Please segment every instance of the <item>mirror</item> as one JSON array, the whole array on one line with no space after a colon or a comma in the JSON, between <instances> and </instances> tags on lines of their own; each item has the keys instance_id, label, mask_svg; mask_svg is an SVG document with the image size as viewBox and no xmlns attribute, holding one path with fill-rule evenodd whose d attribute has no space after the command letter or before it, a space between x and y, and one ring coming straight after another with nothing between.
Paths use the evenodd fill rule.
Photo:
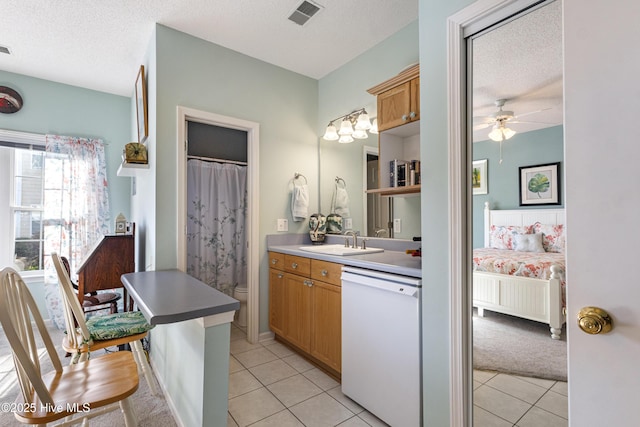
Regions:
<instances>
[{"instance_id":1,"label":"mirror","mask_svg":"<svg viewBox=\"0 0 640 427\"><path fill-rule=\"evenodd\" d=\"M420 194L390 197L371 194L367 195L364 191L369 181L370 188L379 188L377 160L379 135L369 134L369 138L342 145L336 141L329 141L319 138L320 168L320 210L326 215L331 212L332 201L337 178L341 178L345 183L349 199L349 207L351 218L351 229L359 232L361 236L405 239L410 240L414 237L421 236L420 215ZM399 223L394 230L393 219L399 219ZM389 221L390 213L393 220Z\"/></svg>"},{"instance_id":2,"label":"mirror","mask_svg":"<svg viewBox=\"0 0 640 427\"><path fill-rule=\"evenodd\" d=\"M484 248L484 204L488 201L492 210L544 209L548 206L521 206L519 179L521 167L560 162L563 168L562 35L562 3L556 0L521 14L510 21L498 24L468 39L468 47L471 51L471 85L473 117L472 141L473 167L479 171L477 178L473 174L473 248ZM566 425L567 398L566 367L566 333L563 341L550 339L549 325L534 320L516 309L504 311L496 306L483 309L473 308L474 426L501 425ZM482 293L490 282L487 271L499 264L514 265L518 264L504 251L492 267L482 264L481 273L474 274L474 296L480 301L492 298ZM517 308L531 306L536 300L514 297L507 279L500 279L500 301L517 301ZM506 128L502 139L501 124ZM473 255L477 263L477 252Z\"/></svg>"}]
</instances>

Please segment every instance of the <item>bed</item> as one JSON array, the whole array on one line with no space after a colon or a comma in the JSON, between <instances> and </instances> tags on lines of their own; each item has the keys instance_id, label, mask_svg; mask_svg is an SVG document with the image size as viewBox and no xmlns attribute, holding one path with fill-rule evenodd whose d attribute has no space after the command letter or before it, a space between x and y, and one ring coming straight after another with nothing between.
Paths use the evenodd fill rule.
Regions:
<instances>
[{"instance_id":1,"label":"bed","mask_svg":"<svg viewBox=\"0 0 640 427\"><path fill-rule=\"evenodd\" d=\"M565 318L564 289L565 285L564 228L565 216L564 209L541 209L491 210L487 201L484 210L484 248L474 249L473 258L473 306L477 308L479 317L484 315L484 309L549 324L552 339L560 339Z\"/></svg>"}]
</instances>

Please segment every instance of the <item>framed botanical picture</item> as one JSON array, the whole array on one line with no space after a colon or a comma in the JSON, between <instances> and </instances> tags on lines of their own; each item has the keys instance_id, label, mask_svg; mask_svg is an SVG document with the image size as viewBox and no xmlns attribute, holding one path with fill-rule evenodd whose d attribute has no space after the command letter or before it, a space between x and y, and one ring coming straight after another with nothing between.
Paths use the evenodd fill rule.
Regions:
<instances>
[{"instance_id":1,"label":"framed botanical picture","mask_svg":"<svg viewBox=\"0 0 640 427\"><path fill-rule=\"evenodd\" d=\"M488 178L487 169L488 159L479 160L473 161L472 174L472 181L473 195L488 194Z\"/></svg>"},{"instance_id":2,"label":"framed botanical picture","mask_svg":"<svg viewBox=\"0 0 640 427\"><path fill-rule=\"evenodd\" d=\"M559 174L560 170L560 162L555 162L557 163L519 167L520 206L529 205L557 205L561 203Z\"/></svg>"},{"instance_id":3,"label":"framed botanical picture","mask_svg":"<svg viewBox=\"0 0 640 427\"><path fill-rule=\"evenodd\" d=\"M148 124L147 101L147 96L146 83L144 69L144 65L141 65L136 81L135 89L136 103L137 131L139 143L144 143L148 135Z\"/></svg>"}]
</instances>

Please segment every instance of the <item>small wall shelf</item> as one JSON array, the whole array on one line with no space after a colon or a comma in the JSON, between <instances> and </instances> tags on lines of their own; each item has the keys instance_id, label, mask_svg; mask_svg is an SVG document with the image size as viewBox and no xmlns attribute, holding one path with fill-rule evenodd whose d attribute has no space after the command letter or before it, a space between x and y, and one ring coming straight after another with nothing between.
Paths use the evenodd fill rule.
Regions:
<instances>
[{"instance_id":1,"label":"small wall shelf","mask_svg":"<svg viewBox=\"0 0 640 427\"><path fill-rule=\"evenodd\" d=\"M418 193L420 193L421 189L421 185L420 184L411 186L391 187L367 190L366 193L372 193L379 194L383 196L397 196Z\"/></svg>"},{"instance_id":2,"label":"small wall shelf","mask_svg":"<svg viewBox=\"0 0 640 427\"><path fill-rule=\"evenodd\" d=\"M117 176L122 177L136 177L141 170L149 169L149 164L132 163L122 162L119 167L117 172Z\"/></svg>"}]
</instances>

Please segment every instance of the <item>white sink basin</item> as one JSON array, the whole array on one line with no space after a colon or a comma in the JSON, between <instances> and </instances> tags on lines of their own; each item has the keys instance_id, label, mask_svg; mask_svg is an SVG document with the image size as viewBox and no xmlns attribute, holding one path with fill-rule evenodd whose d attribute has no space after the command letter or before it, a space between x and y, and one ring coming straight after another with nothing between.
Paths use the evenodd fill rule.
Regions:
<instances>
[{"instance_id":1,"label":"white sink basin","mask_svg":"<svg viewBox=\"0 0 640 427\"><path fill-rule=\"evenodd\" d=\"M347 256L352 255L362 255L366 254L384 252L384 249L380 248L368 248L364 249L356 248L346 247L342 244L334 244L330 245L320 245L302 246L298 248L304 251L329 255Z\"/></svg>"}]
</instances>

